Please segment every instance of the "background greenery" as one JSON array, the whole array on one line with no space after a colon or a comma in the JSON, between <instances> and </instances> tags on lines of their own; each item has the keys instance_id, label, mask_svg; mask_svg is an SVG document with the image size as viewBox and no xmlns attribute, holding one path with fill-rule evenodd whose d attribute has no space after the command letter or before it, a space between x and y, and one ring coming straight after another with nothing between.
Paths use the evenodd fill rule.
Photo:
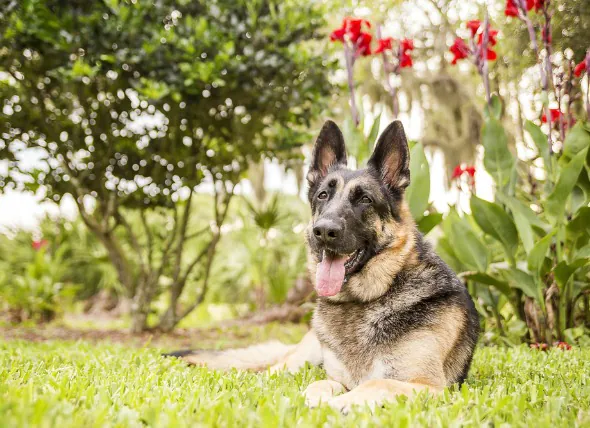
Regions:
<instances>
[{"instance_id":1,"label":"background greenery","mask_svg":"<svg viewBox=\"0 0 590 428\"><path fill-rule=\"evenodd\" d=\"M73 199L79 212L75 220L45 218L36 231L7 230L0 237L0 303L3 324L67 323L82 316L99 327L108 322L135 332L172 330L237 317L263 322L273 319L306 321L314 297L307 274L303 233L310 216L303 197L267 189L265 165L271 162L295 178L300 195L304 194L305 157L324 118L334 116L342 125L354 164L363 165L379 132L391 118L390 96L377 56L358 59L353 70L362 123L356 128L350 118L340 45L329 42L329 32L339 25L343 16L363 16L396 38L414 38L414 67L402 70L397 82L403 121L420 118L422 137L412 143L412 182L407 199L418 226L470 289L482 318L486 345L565 341L586 346L590 324L589 275L590 130L584 110L582 84L568 88L572 113L579 121L564 137L553 131L552 155L546 140L547 129L540 120L543 105L559 101L542 95L536 64L523 23L503 16L504 1L490 1L488 10L494 27L499 29L498 60L489 65L493 105L486 110L481 82L471 66L450 67L448 48L457 35L466 35L465 20L484 16L482 4L442 0L353 3L240 1L79 1L28 0L3 4L0 10L1 190L28 192L53 203ZM553 1L553 62L557 74L582 60L590 41L590 12L586 1ZM477 165L477 177L490 177L487 199L450 173L458 165ZM432 182L444 182L448 196L430 194ZM429 161L443 156L444 169L435 171ZM433 200L447 200L450 204L436 211ZM543 17L530 13L537 32ZM412 19L398 19L410 10Z\"/></svg>"}]
</instances>

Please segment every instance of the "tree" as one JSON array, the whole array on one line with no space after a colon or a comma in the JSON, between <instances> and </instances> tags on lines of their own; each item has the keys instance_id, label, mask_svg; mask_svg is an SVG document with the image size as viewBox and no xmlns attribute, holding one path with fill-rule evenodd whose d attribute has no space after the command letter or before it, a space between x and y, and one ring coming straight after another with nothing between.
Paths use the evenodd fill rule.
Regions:
<instances>
[{"instance_id":1,"label":"tree","mask_svg":"<svg viewBox=\"0 0 590 428\"><path fill-rule=\"evenodd\" d=\"M160 291L163 277L169 281L170 302L158 325L167 331L205 299L209 273L234 189L249 161L258 161L262 155L288 157L303 141L309 121L319 111L330 88L322 52L323 45L315 41L322 23L322 10L315 5L292 1L278 3L224 0L187 2L166 0L158 2L106 0L102 2L43 0L11 2L1 10L0 25L4 29L0 46L0 95L4 102L0 130L0 155L8 160L9 176L0 180L0 189L15 187L37 192L40 188L46 199L58 202L66 195L73 195L84 223L102 242L132 303L132 330L145 330L151 302ZM193 197L199 184L209 182L213 195L213 223L200 230L192 230ZM200 289L195 300L180 308L180 299L187 284L198 274ZM33 151L40 157L35 168L26 170L18 160L22 153ZM198 236L204 245L190 261L186 256L186 245Z\"/></svg>"}]
</instances>

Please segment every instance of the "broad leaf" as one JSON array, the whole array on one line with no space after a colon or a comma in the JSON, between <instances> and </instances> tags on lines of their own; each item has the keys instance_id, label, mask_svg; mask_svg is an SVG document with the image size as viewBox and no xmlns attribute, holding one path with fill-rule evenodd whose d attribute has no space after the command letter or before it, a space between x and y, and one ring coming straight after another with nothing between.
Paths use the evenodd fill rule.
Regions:
<instances>
[{"instance_id":1,"label":"broad leaf","mask_svg":"<svg viewBox=\"0 0 590 428\"><path fill-rule=\"evenodd\" d=\"M505 281L503 281L485 273L478 272L463 276L464 277L477 283L489 285L494 287L503 294L510 298L512 297L512 295L509 284Z\"/></svg>"},{"instance_id":2,"label":"broad leaf","mask_svg":"<svg viewBox=\"0 0 590 428\"><path fill-rule=\"evenodd\" d=\"M529 270L532 272L537 273L539 272L541 268L546 254L552 242L553 237L557 231L554 228L552 231L539 241L537 242L528 255L527 261Z\"/></svg>"},{"instance_id":3,"label":"broad leaf","mask_svg":"<svg viewBox=\"0 0 590 428\"><path fill-rule=\"evenodd\" d=\"M443 213L431 213L421 218L417 223L418 229L425 235L429 233L433 228L440 224L443 218Z\"/></svg>"},{"instance_id":4,"label":"broad leaf","mask_svg":"<svg viewBox=\"0 0 590 428\"><path fill-rule=\"evenodd\" d=\"M497 240L502 244L509 259L513 262L515 253L518 246L518 233L513 221L508 214L504 211L502 207L497 204L484 200L472 195L470 205L474 219L483 231Z\"/></svg>"},{"instance_id":5,"label":"broad leaf","mask_svg":"<svg viewBox=\"0 0 590 428\"><path fill-rule=\"evenodd\" d=\"M580 268L588 264L588 259L584 258L581 258L569 264L562 260L553 270L556 281L561 288L565 286L570 277Z\"/></svg>"},{"instance_id":6,"label":"broad leaf","mask_svg":"<svg viewBox=\"0 0 590 428\"><path fill-rule=\"evenodd\" d=\"M587 149L590 145L590 131L585 128L583 122L579 122L571 128L568 132L563 147L563 155L568 159L572 158L581 151Z\"/></svg>"},{"instance_id":7,"label":"broad leaf","mask_svg":"<svg viewBox=\"0 0 590 428\"><path fill-rule=\"evenodd\" d=\"M515 164L515 158L508 148L508 139L505 131L501 124L498 120L490 118L484 124L482 131L482 142L485 150L484 159L484 164L485 168L495 180L499 189L508 183L513 168Z\"/></svg>"},{"instance_id":8,"label":"broad leaf","mask_svg":"<svg viewBox=\"0 0 590 428\"><path fill-rule=\"evenodd\" d=\"M378 136L380 125L381 114L377 115L379 116L376 116L373 123L367 139L368 149L369 147L369 153L372 153L374 147Z\"/></svg>"},{"instance_id":9,"label":"broad leaf","mask_svg":"<svg viewBox=\"0 0 590 428\"><path fill-rule=\"evenodd\" d=\"M441 237L438 241L436 247L436 253L441 257L443 261L449 265L454 272L458 273L464 271L468 269L464 265L458 258L456 254L454 249L449 242L445 237Z\"/></svg>"},{"instance_id":10,"label":"broad leaf","mask_svg":"<svg viewBox=\"0 0 590 428\"><path fill-rule=\"evenodd\" d=\"M519 289L527 296L533 298L538 301L542 300L542 298L539 287L537 285L533 276L519 269L515 268L511 268L503 271L511 287Z\"/></svg>"},{"instance_id":11,"label":"broad leaf","mask_svg":"<svg viewBox=\"0 0 590 428\"><path fill-rule=\"evenodd\" d=\"M531 216L536 219L535 215L531 209L516 199L499 193L497 195L498 199L502 202L511 210L517 230L526 252L528 254L534 245L534 235L529 218Z\"/></svg>"},{"instance_id":12,"label":"broad leaf","mask_svg":"<svg viewBox=\"0 0 590 428\"><path fill-rule=\"evenodd\" d=\"M580 208L571 221L568 222L566 229L568 233L575 236L586 233L586 234L590 234L590 207L585 206L585 207Z\"/></svg>"},{"instance_id":13,"label":"broad leaf","mask_svg":"<svg viewBox=\"0 0 590 428\"><path fill-rule=\"evenodd\" d=\"M428 162L426 158L422 144L415 144L411 150L410 157L410 167L411 181L406 191L406 198L408 202L411 213L415 220L420 220L424 215L425 210L428 206L428 202L430 191L430 175Z\"/></svg>"},{"instance_id":14,"label":"broad leaf","mask_svg":"<svg viewBox=\"0 0 590 428\"><path fill-rule=\"evenodd\" d=\"M498 95L492 95L490 102L491 106L486 104L484 108L484 114L486 118L492 118L498 120L500 120L502 112L502 101Z\"/></svg>"},{"instance_id":15,"label":"broad leaf","mask_svg":"<svg viewBox=\"0 0 590 428\"><path fill-rule=\"evenodd\" d=\"M551 218L554 224L563 220L567 200L575 185L582 170L588 149L588 147L575 155L569 163L561 168L557 182L553 191L549 196L546 202L546 215Z\"/></svg>"},{"instance_id":16,"label":"broad leaf","mask_svg":"<svg viewBox=\"0 0 590 428\"><path fill-rule=\"evenodd\" d=\"M540 127L530 121L526 121L524 127L525 129L531 137L538 151L544 162L546 169L551 170L551 164L549 148L547 135L543 133Z\"/></svg>"},{"instance_id":17,"label":"broad leaf","mask_svg":"<svg viewBox=\"0 0 590 428\"><path fill-rule=\"evenodd\" d=\"M451 218L450 231L451 231L449 244L451 244L458 259L470 269L475 271L486 272L488 264L488 251L486 246L481 241L478 236L474 233L464 219L455 214Z\"/></svg>"}]
</instances>

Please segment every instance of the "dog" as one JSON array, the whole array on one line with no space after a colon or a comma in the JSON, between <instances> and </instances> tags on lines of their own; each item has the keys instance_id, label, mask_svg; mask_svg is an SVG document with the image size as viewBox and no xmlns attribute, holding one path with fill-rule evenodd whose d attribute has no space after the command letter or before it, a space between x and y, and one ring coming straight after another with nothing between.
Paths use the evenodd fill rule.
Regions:
<instances>
[{"instance_id":1,"label":"dog","mask_svg":"<svg viewBox=\"0 0 590 428\"><path fill-rule=\"evenodd\" d=\"M309 267L318 296L311 329L297 346L275 342L226 351L182 351L168 355L179 357L192 364L204 365L214 369L287 370L294 373L306 364L323 365L328 378L310 384L304 392L306 402L311 408L324 403L346 413L355 405L377 406L397 396L424 390L434 394L453 384L462 383L467 376L479 333L479 318L473 302L464 285L453 272L436 254L417 229L404 197L405 190L410 183L409 149L402 123L394 120L379 137L366 169L348 170L345 142L341 131L333 121L326 121L316 141L307 178L312 218L306 233Z\"/></svg>"}]
</instances>

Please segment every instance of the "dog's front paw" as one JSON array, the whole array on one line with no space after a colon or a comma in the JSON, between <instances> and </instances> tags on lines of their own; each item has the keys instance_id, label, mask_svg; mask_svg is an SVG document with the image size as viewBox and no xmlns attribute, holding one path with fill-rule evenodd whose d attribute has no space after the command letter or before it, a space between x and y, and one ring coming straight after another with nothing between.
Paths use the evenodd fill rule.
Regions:
<instances>
[{"instance_id":1,"label":"dog's front paw","mask_svg":"<svg viewBox=\"0 0 590 428\"><path fill-rule=\"evenodd\" d=\"M347 414L351 412L355 406L357 407L361 406L368 409L373 412L377 404L376 400L359 400L352 396L347 395L349 394L345 394L328 400L327 404L334 409L339 411L344 414Z\"/></svg>"},{"instance_id":2,"label":"dog's front paw","mask_svg":"<svg viewBox=\"0 0 590 428\"><path fill-rule=\"evenodd\" d=\"M320 380L322 381L317 381L309 385L304 392L306 405L311 408L318 407L323 402L328 402L330 398L334 397L334 395L343 392L345 389L343 385L337 382L329 380Z\"/></svg>"}]
</instances>

